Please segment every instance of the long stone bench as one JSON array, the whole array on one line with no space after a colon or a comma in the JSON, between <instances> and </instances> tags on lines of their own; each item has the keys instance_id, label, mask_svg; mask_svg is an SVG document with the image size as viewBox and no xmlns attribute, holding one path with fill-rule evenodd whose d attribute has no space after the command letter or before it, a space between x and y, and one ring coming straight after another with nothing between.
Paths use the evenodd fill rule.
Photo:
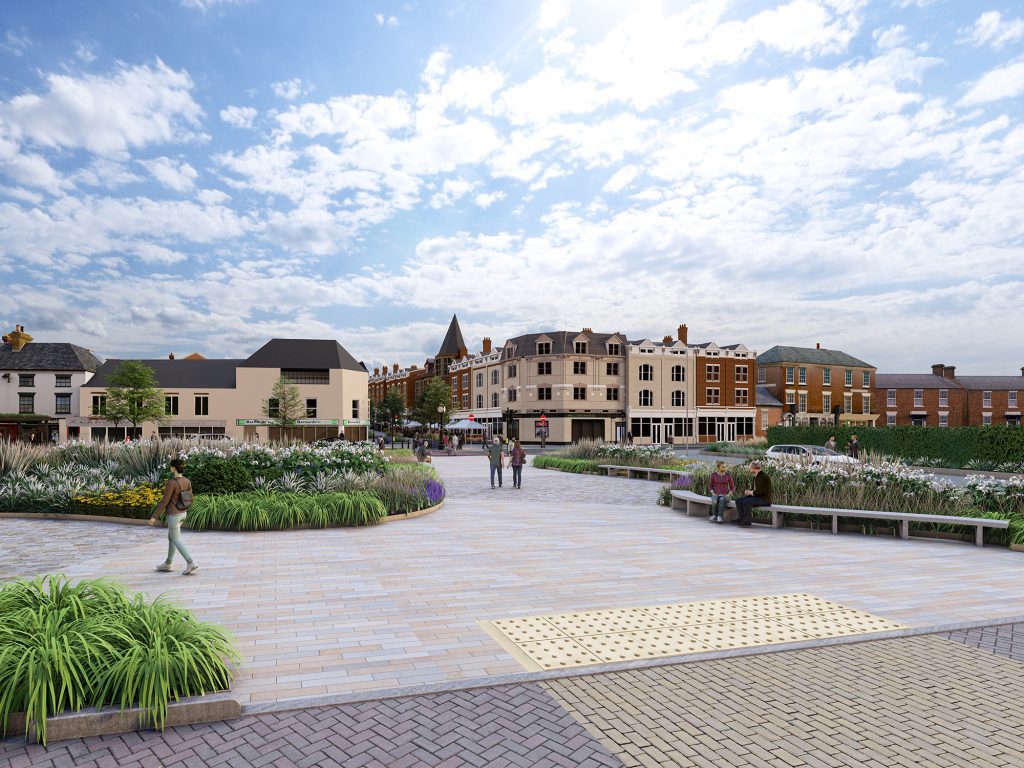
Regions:
<instances>
[{"instance_id":1,"label":"long stone bench","mask_svg":"<svg viewBox=\"0 0 1024 768\"><path fill-rule=\"evenodd\" d=\"M684 470L678 470L618 465L598 465L599 473L609 476L623 476L629 478L644 478L650 480L670 480L674 477L690 474Z\"/></svg>"},{"instance_id":2,"label":"long stone bench","mask_svg":"<svg viewBox=\"0 0 1024 768\"><path fill-rule=\"evenodd\" d=\"M900 521L900 538L905 540L909 538L909 522L923 522L952 525L975 526L975 542L977 546L984 546L983 532L985 528L1006 529L1010 526L1008 520L880 511L845 509L773 504L769 506L758 507L755 509L772 512L771 527L776 528L783 528L786 513L832 517L832 534L838 534L838 518L867 518ZM710 513L711 497L684 490L671 490L673 509L683 511L689 516L706 516ZM728 503L729 508L736 508L736 503L731 499Z\"/></svg>"}]
</instances>

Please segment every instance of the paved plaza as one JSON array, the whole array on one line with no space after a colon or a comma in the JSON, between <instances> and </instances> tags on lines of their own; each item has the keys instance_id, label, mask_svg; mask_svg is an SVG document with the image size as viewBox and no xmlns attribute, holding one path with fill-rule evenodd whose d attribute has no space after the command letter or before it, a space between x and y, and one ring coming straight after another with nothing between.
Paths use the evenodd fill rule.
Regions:
<instances>
[{"instance_id":1,"label":"paved plaza","mask_svg":"<svg viewBox=\"0 0 1024 768\"><path fill-rule=\"evenodd\" d=\"M1000 548L794 530L714 526L655 505L658 483L526 469L523 489L490 489L484 456L435 459L450 494L443 509L431 515L372 528L251 534L185 533L202 568L192 577L152 572L166 550L164 531L74 522L0 520L3 576L63 571L73 578L102 575L153 595L163 592L234 633L244 658L233 690L248 715L231 722L25 748L8 740L0 753L12 765L851 765L1023 765L1024 695L1024 632L997 626L1024 613L1023 556ZM801 592L917 628L985 621L991 628L578 676L497 686L525 669L477 623L519 616ZM420 693L434 684L469 686L469 690Z\"/></svg>"}]
</instances>

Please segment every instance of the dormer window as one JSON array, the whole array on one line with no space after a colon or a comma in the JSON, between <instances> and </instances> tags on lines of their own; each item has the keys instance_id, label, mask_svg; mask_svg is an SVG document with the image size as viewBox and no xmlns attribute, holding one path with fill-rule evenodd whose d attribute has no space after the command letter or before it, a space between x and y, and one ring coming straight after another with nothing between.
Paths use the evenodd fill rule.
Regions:
<instances>
[{"instance_id":1,"label":"dormer window","mask_svg":"<svg viewBox=\"0 0 1024 768\"><path fill-rule=\"evenodd\" d=\"M588 347L587 342L576 341L574 344L574 354L587 354L587 349Z\"/></svg>"},{"instance_id":2,"label":"dormer window","mask_svg":"<svg viewBox=\"0 0 1024 768\"><path fill-rule=\"evenodd\" d=\"M610 355L617 356L621 354L620 349L620 345L617 343L609 343L607 346L608 354Z\"/></svg>"},{"instance_id":3,"label":"dormer window","mask_svg":"<svg viewBox=\"0 0 1024 768\"><path fill-rule=\"evenodd\" d=\"M537 355L551 355L551 344L550 340L545 342L537 342Z\"/></svg>"}]
</instances>

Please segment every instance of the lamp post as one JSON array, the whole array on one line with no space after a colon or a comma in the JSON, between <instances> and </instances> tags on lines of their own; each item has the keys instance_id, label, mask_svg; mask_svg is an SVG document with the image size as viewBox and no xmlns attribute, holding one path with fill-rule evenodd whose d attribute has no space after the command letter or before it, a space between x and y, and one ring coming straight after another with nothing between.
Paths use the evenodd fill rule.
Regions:
<instances>
[{"instance_id":1,"label":"lamp post","mask_svg":"<svg viewBox=\"0 0 1024 768\"><path fill-rule=\"evenodd\" d=\"M446 407L443 405L439 405L437 408L438 415L439 435L439 446L443 440L442 434L446 420L445 417L446 411Z\"/></svg>"}]
</instances>

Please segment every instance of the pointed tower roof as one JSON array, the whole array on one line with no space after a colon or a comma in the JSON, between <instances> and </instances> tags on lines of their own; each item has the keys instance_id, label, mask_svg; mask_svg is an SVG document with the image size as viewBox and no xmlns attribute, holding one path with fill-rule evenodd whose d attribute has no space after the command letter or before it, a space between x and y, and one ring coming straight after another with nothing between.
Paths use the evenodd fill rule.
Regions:
<instances>
[{"instance_id":1,"label":"pointed tower roof","mask_svg":"<svg viewBox=\"0 0 1024 768\"><path fill-rule=\"evenodd\" d=\"M454 313L446 335L440 349L435 357L449 357L455 359L460 359L462 355L462 350L466 348L465 342L456 316Z\"/></svg>"}]
</instances>

